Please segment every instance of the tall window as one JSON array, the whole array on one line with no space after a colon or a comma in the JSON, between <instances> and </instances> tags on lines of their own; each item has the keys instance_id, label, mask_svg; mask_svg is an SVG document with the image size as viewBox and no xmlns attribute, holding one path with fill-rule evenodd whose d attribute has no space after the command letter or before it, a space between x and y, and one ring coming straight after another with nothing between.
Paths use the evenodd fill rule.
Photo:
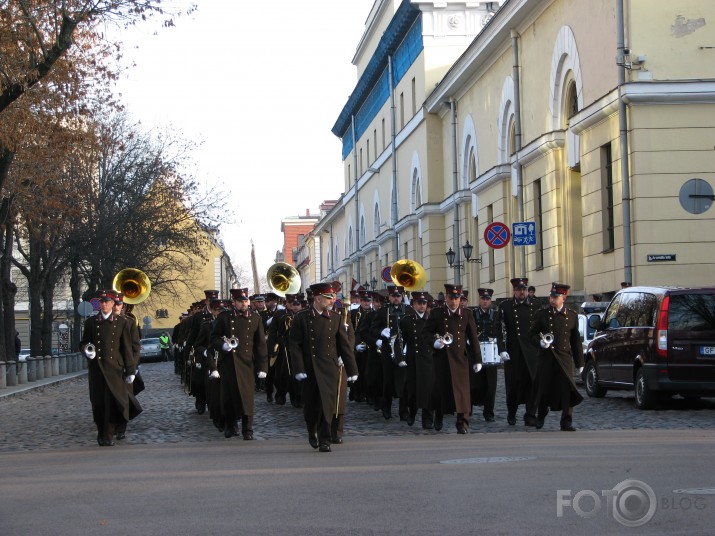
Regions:
<instances>
[{"instance_id":1,"label":"tall window","mask_svg":"<svg viewBox=\"0 0 715 536\"><path fill-rule=\"evenodd\" d=\"M374 235L376 238L379 234L380 232L380 214L379 205L376 204L374 208L374 214L373 229Z\"/></svg>"},{"instance_id":2,"label":"tall window","mask_svg":"<svg viewBox=\"0 0 715 536\"><path fill-rule=\"evenodd\" d=\"M353 230L352 226L349 228L348 235L347 252L345 252L349 254L354 251L353 236ZM346 257L348 256L347 254Z\"/></svg>"},{"instance_id":3,"label":"tall window","mask_svg":"<svg viewBox=\"0 0 715 536\"><path fill-rule=\"evenodd\" d=\"M377 144L377 130L375 127L373 134L373 145L375 157L376 159L378 155Z\"/></svg>"},{"instance_id":4,"label":"tall window","mask_svg":"<svg viewBox=\"0 0 715 536\"><path fill-rule=\"evenodd\" d=\"M414 77L413 77L411 81L411 85L412 109L412 116L416 115L416 81Z\"/></svg>"},{"instance_id":5,"label":"tall window","mask_svg":"<svg viewBox=\"0 0 715 536\"><path fill-rule=\"evenodd\" d=\"M400 129L404 128L405 122L405 112L404 97L404 93L402 92L401 91L399 99L400 117Z\"/></svg>"},{"instance_id":6,"label":"tall window","mask_svg":"<svg viewBox=\"0 0 715 536\"><path fill-rule=\"evenodd\" d=\"M360 222L360 243L364 246L366 242L366 237L365 220L364 216L362 216Z\"/></svg>"},{"instance_id":7,"label":"tall window","mask_svg":"<svg viewBox=\"0 0 715 536\"><path fill-rule=\"evenodd\" d=\"M543 269L544 263L543 227L542 187L541 179L536 179L533 184L534 208L534 215L536 226L536 234L535 268L538 270Z\"/></svg>"},{"instance_id":8,"label":"tall window","mask_svg":"<svg viewBox=\"0 0 715 536\"><path fill-rule=\"evenodd\" d=\"M514 155L516 151L515 125L515 123L512 116L511 123L509 129L509 147L508 149L510 157Z\"/></svg>"},{"instance_id":9,"label":"tall window","mask_svg":"<svg viewBox=\"0 0 715 536\"><path fill-rule=\"evenodd\" d=\"M359 153L359 175L362 175L364 171L363 160L363 150L364 149L360 148Z\"/></svg>"},{"instance_id":10,"label":"tall window","mask_svg":"<svg viewBox=\"0 0 715 536\"><path fill-rule=\"evenodd\" d=\"M383 117L381 121L382 146L382 150L386 149L386 144L385 125L385 120Z\"/></svg>"},{"instance_id":11,"label":"tall window","mask_svg":"<svg viewBox=\"0 0 715 536\"><path fill-rule=\"evenodd\" d=\"M613 172L612 145L610 142L600 147L601 171L602 214L603 238L603 251L610 251L615 248L614 229L614 206L613 183Z\"/></svg>"},{"instance_id":12,"label":"tall window","mask_svg":"<svg viewBox=\"0 0 715 536\"><path fill-rule=\"evenodd\" d=\"M369 167L371 163L370 154L370 150L369 137L366 141L366 155L367 159L366 162L368 167Z\"/></svg>"}]
</instances>

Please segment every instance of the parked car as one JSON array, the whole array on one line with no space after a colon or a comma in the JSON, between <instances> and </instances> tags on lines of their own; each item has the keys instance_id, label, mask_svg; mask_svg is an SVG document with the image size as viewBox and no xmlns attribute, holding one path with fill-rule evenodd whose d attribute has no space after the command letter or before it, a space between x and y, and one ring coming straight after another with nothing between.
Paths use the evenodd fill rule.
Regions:
<instances>
[{"instance_id":1,"label":"parked car","mask_svg":"<svg viewBox=\"0 0 715 536\"><path fill-rule=\"evenodd\" d=\"M585 389L590 397L603 397L609 389L634 389L636 406L641 409L653 408L659 398L678 394L687 398L715 395L715 288L631 287L616 292L602 318L589 318L589 325L598 331L588 347L585 366Z\"/></svg>"},{"instance_id":2,"label":"parked car","mask_svg":"<svg viewBox=\"0 0 715 536\"><path fill-rule=\"evenodd\" d=\"M596 317L600 320L608 304L607 302L585 302L581 304L580 310L583 312L578 314L578 324L583 346L584 358L586 355L589 343L594 337L597 329L589 324L591 317Z\"/></svg>"},{"instance_id":3,"label":"parked car","mask_svg":"<svg viewBox=\"0 0 715 536\"><path fill-rule=\"evenodd\" d=\"M162 356L159 338L146 338L140 340L140 362L160 361Z\"/></svg>"},{"instance_id":4,"label":"parked car","mask_svg":"<svg viewBox=\"0 0 715 536\"><path fill-rule=\"evenodd\" d=\"M26 361L28 357L30 357L31 350L29 349L21 349L18 358L19 361Z\"/></svg>"}]
</instances>

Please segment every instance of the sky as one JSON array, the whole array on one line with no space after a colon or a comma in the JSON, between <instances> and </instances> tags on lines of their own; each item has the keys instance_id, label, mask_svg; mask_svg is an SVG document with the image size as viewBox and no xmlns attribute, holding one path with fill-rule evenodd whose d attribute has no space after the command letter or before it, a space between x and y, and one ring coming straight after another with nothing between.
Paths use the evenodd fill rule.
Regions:
<instances>
[{"instance_id":1,"label":"sky","mask_svg":"<svg viewBox=\"0 0 715 536\"><path fill-rule=\"evenodd\" d=\"M259 275L264 275L282 246L281 218L316 213L322 200L338 199L344 188L340 140L330 131L357 82L357 71L352 62L374 0L274 0L270 2L248 2L233 0L194 0L199 6L193 14L176 19L175 27L155 31L155 25L143 24L119 34L124 47L126 72L116 87L129 114L147 128L170 129L201 145L196 151L193 172L202 183L223 190L234 213L233 223L221 227L221 238L234 266L250 275L251 241L255 244ZM173 0L173 4L188 5L188 0Z\"/></svg>"}]
</instances>

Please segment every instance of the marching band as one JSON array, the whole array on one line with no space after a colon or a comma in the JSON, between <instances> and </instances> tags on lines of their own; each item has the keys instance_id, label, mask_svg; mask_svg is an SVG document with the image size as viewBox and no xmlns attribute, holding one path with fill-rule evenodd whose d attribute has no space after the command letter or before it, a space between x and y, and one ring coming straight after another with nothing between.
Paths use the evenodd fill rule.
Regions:
<instances>
[{"instance_id":1,"label":"marching band","mask_svg":"<svg viewBox=\"0 0 715 536\"><path fill-rule=\"evenodd\" d=\"M349 303L341 304L337 299L342 287L337 281L310 285L303 294L297 270L282 262L268 270L270 293L250 296L247 288L231 290L231 301L222 301L215 290L205 290L205 301L192 304L171 333L175 352L175 370L202 415L207 407L214 426L228 438L240 434L245 441L253 439L254 393L265 390L267 403L303 409L309 445L321 452L331 452L331 446L342 443L347 402L367 404L390 420L395 397L398 401L399 419L411 427L420 413L422 429L442 431L445 414L455 415L457 433L468 434L474 406L482 406L484 421L493 422L498 368L504 366L508 424L514 425L519 404L525 404L524 425L540 427L549 407L563 409L562 430L573 431L568 400L579 403L578 397L554 396L551 385L572 387L572 380L554 380L561 369L550 365L548 383L539 383L538 364L550 355L550 347L533 337L534 321L555 316L546 305L543 316L535 302L526 296L526 278L513 279L514 298L492 305L493 289L478 288L478 306L468 307L468 291L460 285L445 284L438 300L422 288L427 278L423 268L414 261L398 261L393 267L392 282L385 291L351 290ZM551 322L549 337L557 342L573 336L571 324ZM563 296L565 285L554 283L554 292ZM556 333L563 324L568 334Z\"/></svg>"}]
</instances>

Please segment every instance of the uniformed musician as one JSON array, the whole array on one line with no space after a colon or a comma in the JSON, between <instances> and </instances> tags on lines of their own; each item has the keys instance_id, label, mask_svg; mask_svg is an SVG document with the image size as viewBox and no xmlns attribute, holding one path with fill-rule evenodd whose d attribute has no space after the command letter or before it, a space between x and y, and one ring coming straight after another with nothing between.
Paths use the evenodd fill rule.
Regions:
<instances>
[{"instance_id":1,"label":"uniformed musician","mask_svg":"<svg viewBox=\"0 0 715 536\"><path fill-rule=\"evenodd\" d=\"M134 358L130 326L128 320L113 313L114 298L110 291L99 291L100 310L98 315L89 317L85 322L83 336L78 349L88 358L88 380L90 399L94 421L97 427L97 441L99 446L113 446L116 427L136 417L142 410L136 399L126 385L132 383L135 377Z\"/></svg>"},{"instance_id":2,"label":"uniformed musician","mask_svg":"<svg viewBox=\"0 0 715 536\"><path fill-rule=\"evenodd\" d=\"M434 429L440 431L443 426L443 416L447 413L457 412L456 426L458 434L467 434L469 430L469 417L471 413L470 371L478 372L482 369L481 357L476 325L473 315L460 308L460 300L462 292L461 285L445 284L445 306L432 309L425 331L433 341L435 370L435 412Z\"/></svg>"},{"instance_id":3,"label":"uniformed musician","mask_svg":"<svg viewBox=\"0 0 715 536\"><path fill-rule=\"evenodd\" d=\"M297 314L292 324L289 336L290 357L293 372L297 380L303 381L304 416L308 433L309 444L321 452L331 452L330 444L343 443L342 432L347 394L347 383L354 381L359 377L353 353L354 337L350 323L341 315L331 311L337 292L332 283L311 284L313 303L310 308Z\"/></svg>"},{"instance_id":4,"label":"uniformed musician","mask_svg":"<svg viewBox=\"0 0 715 536\"><path fill-rule=\"evenodd\" d=\"M434 408L433 394L434 388L434 373L432 341L425 335L425 329L429 316L427 312L428 302L428 293L423 291L411 291L412 311L403 317L400 324L405 351L406 369L406 381L402 396L407 413L407 425L413 426L417 411L420 407L422 412L422 429L432 429L434 418L433 412Z\"/></svg>"},{"instance_id":5,"label":"uniformed musician","mask_svg":"<svg viewBox=\"0 0 715 536\"><path fill-rule=\"evenodd\" d=\"M569 285L553 282L549 299L549 306L539 310L536 314L529 333L532 343L538 350L538 366L535 386L537 411L535 424L537 429L541 429L549 409L561 410L560 429L564 431L575 431L572 421L573 407L582 402L583 398L578 391L573 379L574 360L578 363L579 375L583 369L583 351L578 325L578 313L565 306L565 302Z\"/></svg>"},{"instance_id":6,"label":"uniformed musician","mask_svg":"<svg viewBox=\"0 0 715 536\"><path fill-rule=\"evenodd\" d=\"M507 410L507 421L509 425L516 425L516 412L520 404L525 404L524 426L535 426L535 393L533 388L537 367L537 350L532 344L529 338L529 330L535 314L539 308L537 304L528 299L528 278L512 278L511 282L513 289L513 298L502 302L499 307L499 311L502 323L503 343L499 347L500 355L504 361L504 370Z\"/></svg>"},{"instance_id":7,"label":"uniformed musician","mask_svg":"<svg viewBox=\"0 0 715 536\"><path fill-rule=\"evenodd\" d=\"M472 310L477 326L479 343L494 343L494 348L496 352L502 339L502 328L498 309L492 306L493 289L487 288L478 288L479 305ZM472 404L478 406L483 406L483 416L486 422L495 422L494 410L497 384L498 370L497 362L484 366L480 372L475 374L473 379Z\"/></svg>"},{"instance_id":8,"label":"uniformed musician","mask_svg":"<svg viewBox=\"0 0 715 536\"><path fill-rule=\"evenodd\" d=\"M221 405L225 421L224 436L228 438L238 434L238 419L241 419L241 433L244 440L253 440L253 420L254 410L255 378L265 379L267 369L267 353L265 333L260 315L249 310L248 288L230 290L233 302L233 310L220 313L214 324L211 336L211 347L220 353L216 370L211 370L211 377L221 379Z\"/></svg>"}]
</instances>

